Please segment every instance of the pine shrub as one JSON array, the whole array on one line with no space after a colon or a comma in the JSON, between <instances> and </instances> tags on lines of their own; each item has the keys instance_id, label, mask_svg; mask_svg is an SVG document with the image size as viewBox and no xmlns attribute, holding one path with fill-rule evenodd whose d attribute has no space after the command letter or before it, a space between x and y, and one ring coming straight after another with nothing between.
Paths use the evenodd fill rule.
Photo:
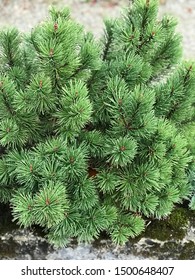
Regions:
<instances>
[{"instance_id":1,"label":"pine shrub","mask_svg":"<svg viewBox=\"0 0 195 280\"><path fill-rule=\"evenodd\" d=\"M30 34L20 34L16 28L0 31L0 147L1 151L0 166L0 202L10 204L14 218L21 226L28 227L38 225L45 229L48 241L62 247L74 237L79 241L91 242L105 230L114 243L123 244L131 237L139 235L144 229L147 220L164 218L168 216L176 205L190 198L191 192L187 170L192 161L192 153L183 132L185 125L194 121L194 103L195 75L193 62L182 62L181 36L175 31L177 23L172 17L164 16L160 21L157 17L158 9L158 0L135 0L119 18L105 21L105 34L100 42L96 42L91 33L85 33L82 27L70 18L68 9L57 11L54 7L50 11L50 18L33 29Z\"/></svg>"}]
</instances>

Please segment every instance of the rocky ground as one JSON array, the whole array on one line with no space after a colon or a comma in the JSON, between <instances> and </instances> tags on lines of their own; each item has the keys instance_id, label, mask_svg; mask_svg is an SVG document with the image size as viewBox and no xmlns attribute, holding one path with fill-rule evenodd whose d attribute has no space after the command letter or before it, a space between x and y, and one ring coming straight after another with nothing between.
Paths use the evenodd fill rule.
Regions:
<instances>
[{"instance_id":1,"label":"rocky ground","mask_svg":"<svg viewBox=\"0 0 195 280\"><path fill-rule=\"evenodd\" d=\"M115 17L119 15L122 9L128 4L129 0L57 0L0 0L0 29L4 26L16 26L22 31L28 31L35 25L48 15L48 6L53 4L60 7L65 6L70 7L73 17L79 22L85 26L87 30L91 30L98 37L103 33L103 18L108 17ZM184 57L188 59L195 58L195 0L158 0L161 4L159 14L160 16L165 13L171 14L177 17L179 24L178 29L181 33L183 37L184 53Z\"/></svg>"},{"instance_id":2,"label":"rocky ground","mask_svg":"<svg viewBox=\"0 0 195 280\"><path fill-rule=\"evenodd\" d=\"M43 233L40 228L23 229L19 228L13 223L11 223L11 215L8 208L6 209L0 204L0 213L4 208L4 215L0 217L0 259L31 260L139 260L145 260L149 259L160 260L195 260L195 211L190 211L184 208L179 208L174 211L173 212L168 219L161 221L154 221L149 224L143 234L136 238L131 240L123 246L115 246L105 235L96 240L91 244L79 244L73 240L67 247L59 249L54 247L48 243Z\"/></svg>"},{"instance_id":3,"label":"rocky ground","mask_svg":"<svg viewBox=\"0 0 195 280\"><path fill-rule=\"evenodd\" d=\"M57 249L47 243L46 239L35 232L36 231L18 229L13 230L4 234L0 234L0 259L25 260L99 260L145 260L149 259L160 260L195 260L195 228L191 226L187 230L185 235L182 240L174 239L174 234L171 239L161 240L154 238L147 238L143 237L138 240L131 240L124 246L116 246L109 241L111 240L100 239L92 244L78 244L74 241L65 248Z\"/></svg>"}]
</instances>

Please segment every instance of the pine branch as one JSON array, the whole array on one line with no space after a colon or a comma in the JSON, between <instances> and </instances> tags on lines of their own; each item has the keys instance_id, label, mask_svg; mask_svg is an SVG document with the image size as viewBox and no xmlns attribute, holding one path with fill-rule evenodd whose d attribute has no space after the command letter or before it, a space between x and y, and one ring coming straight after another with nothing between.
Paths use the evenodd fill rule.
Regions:
<instances>
[{"instance_id":1,"label":"pine branch","mask_svg":"<svg viewBox=\"0 0 195 280\"><path fill-rule=\"evenodd\" d=\"M184 87L188 81L190 77L190 74L192 70L192 66L191 64L187 70L186 75L184 77Z\"/></svg>"},{"instance_id":2,"label":"pine branch","mask_svg":"<svg viewBox=\"0 0 195 280\"><path fill-rule=\"evenodd\" d=\"M107 58L108 54L110 50L111 45L113 40L113 30L112 30L114 27L114 22L110 21L105 21L105 26L106 28L104 48L103 50L102 59L104 62Z\"/></svg>"}]
</instances>

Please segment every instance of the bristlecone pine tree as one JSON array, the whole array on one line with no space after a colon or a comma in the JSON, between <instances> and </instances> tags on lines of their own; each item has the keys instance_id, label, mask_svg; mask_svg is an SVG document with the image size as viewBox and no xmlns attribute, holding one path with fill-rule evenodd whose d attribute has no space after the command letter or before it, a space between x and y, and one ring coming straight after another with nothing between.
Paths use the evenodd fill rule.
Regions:
<instances>
[{"instance_id":1,"label":"bristlecone pine tree","mask_svg":"<svg viewBox=\"0 0 195 280\"><path fill-rule=\"evenodd\" d=\"M59 246L66 245L73 237L80 241L90 242L104 231L109 234L114 243L123 244L131 237L139 235L144 229L146 220L168 217L175 205L190 197L191 188L188 182L187 171L192 159L188 144L182 132L187 123L194 121L195 83L194 63L181 62L181 37L175 32L176 22L172 17L164 16L161 21L157 19L158 5L157 0L135 0L119 19L105 21L105 35L100 43L95 42L91 33L84 33L82 27L72 20L67 9L60 11L51 8L49 19L35 27L29 35L21 35L16 29L2 30L0 34L0 147L1 151L0 168L0 202L10 203L14 219L22 226L27 227L38 225L45 229L49 241Z\"/></svg>"}]
</instances>

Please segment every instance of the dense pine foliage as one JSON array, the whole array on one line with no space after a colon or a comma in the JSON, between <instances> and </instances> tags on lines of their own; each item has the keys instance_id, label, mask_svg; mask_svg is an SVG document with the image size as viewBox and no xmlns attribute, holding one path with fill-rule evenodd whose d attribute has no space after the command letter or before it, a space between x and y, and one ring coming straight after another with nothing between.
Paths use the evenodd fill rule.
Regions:
<instances>
[{"instance_id":1,"label":"dense pine foliage","mask_svg":"<svg viewBox=\"0 0 195 280\"><path fill-rule=\"evenodd\" d=\"M107 231L114 243L123 244L131 237L139 235L144 229L146 220L163 218L168 216L176 205L192 197L192 187L188 180L189 166L193 166L193 149L190 144L192 138L186 130L186 124L190 124L193 132L195 94L195 74L193 62L182 62L181 36L174 31L177 24L174 18L165 15L160 21L157 17L158 9L158 0L136 0L118 19L105 21L105 34L100 42L96 42L91 33L85 33L82 27L71 19L68 9L58 11L51 7L50 18L33 29L30 34L21 34L14 28L0 32L0 181L0 201L11 205L14 219L22 226L27 227L36 224L45 228L49 241L59 246L66 245L74 236L80 241L90 242L99 236L102 231ZM194 198L191 199L191 207L193 208Z\"/></svg>"}]
</instances>

